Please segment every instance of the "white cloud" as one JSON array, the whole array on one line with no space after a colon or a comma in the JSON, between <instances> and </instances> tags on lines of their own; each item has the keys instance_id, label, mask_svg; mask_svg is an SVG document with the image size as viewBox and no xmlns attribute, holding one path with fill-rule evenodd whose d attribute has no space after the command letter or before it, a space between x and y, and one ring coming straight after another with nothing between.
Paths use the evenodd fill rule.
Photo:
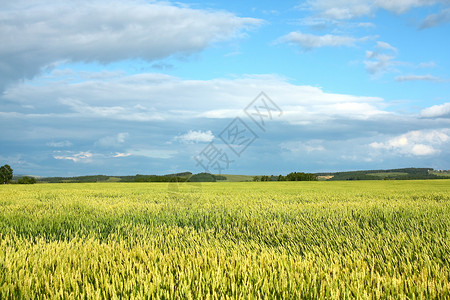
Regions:
<instances>
[{"instance_id":1,"label":"white cloud","mask_svg":"<svg viewBox=\"0 0 450 300\"><path fill-rule=\"evenodd\" d=\"M159 159L167 159L171 158L178 153L177 152L177 151L161 149L134 149L136 150L131 150L127 151L129 155L138 156Z\"/></svg>"},{"instance_id":2,"label":"white cloud","mask_svg":"<svg viewBox=\"0 0 450 300\"><path fill-rule=\"evenodd\" d=\"M93 155L89 152L80 152L75 154L69 155L70 154L62 155L56 155L52 156L56 159L61 160L72 160L73 162L86 161L90 161L90 157L91 159Z\"/></svg>"},{"instance_id":3,"label":"white cloud","mask_svg":"<svg viewBox=\"0 0 450 300\"><path fill-rule=\"evenodd\" d=\"M339 1L331 0L311 0L307 2L309 9L318 12L320 16L336 20L344 20L356 18L368 15L373 15L377 10L381 9L400 14L404 13L413 8L432 5L436 3L449 3L445 0L403 0L399 1L385 0L337 0Z\"/></svg>"},{"instance_id":4,"label":"white cloud","mask_svg":"<svg viewBox=\"0 0 450 300\"><path fill-rule=\"evenodd\" d=\"M439 2L445 2L445 0L440 1L436 0L403 0L399 1L383 0L377 0L375 1L374 2L375 6L393 12L401 14L413 8L432 5Z\"/></svg>"},{"instance_id":5,"label":"white cloud","mask_svg":"<svg viewBox=\"0 0 450 300\"><path fill-rule=\"evenodd\" d=\"M397 52L398 51L397 48L393 47L393 46L386 42L381 41L377 41L377 47L381 49L390 50L394 52Z\"/></svg>"},{"instance_id":6,"label":"white cloud","mask_svg":"<svg viewBox=\"0 0 450 300\"><path fill-rule=\"evenodd\" d=\"M376 108L376 106L370 103L353 102L349 101L349 102L340 103L323 106L320 107L318 113L322 112L329 115L348 116L349 118L353 118L366 119L372 116L388 114L387 112L384 112Z\"/></svg>"},{"instance_id":7,"label":"white cloud","mask_svg":"<svg viewBox=\"0 0 450 300\"><path fill-rule=\"evenodd\" d=\"M232 118L237 116L241 111L241 109L219 109L215 110L210 110L206 112L199 115L200 117L213 118L221 119L222 118Z\"/></svg>"},{"instance_id":8,"label":"white cloud","mask_svg":"<svg viewBox=\"0 0 450 300\"><path fill-rule=\"evenodd\" d=\"M115 158L126 157L133 155L130 153L116 153L113 157Z\"/></svg>"},{"instance_id":9,"label":"white cloud","mask_svg":"<svg viewBox=\"0 0 450 300\"><path fill-rule=\"evenodd\" d=\"M380 41L378 41L374 51L366 51L366 59L364 62L366 69L370 74L375 75L381 74L387 71L390 71L392 67L401 64L395 60L397 53L397 49L388 43Z\"/></svg>"},{"instance_id":10,"label":"white cloud","mask_svg":"<svg viewBox=\"0 0 450 300\"><path fill-rule=\"evenodd\" d=\"M443 10L438 13L429 15L422 21L419 27L420 29L424 29L437 26L446 23L450 22L450 8L448 8Z\"/></svg>"},{"instance_id":11,"label":"white cloud","mask_svg":"<svg viewBox=\"0 0 450 300\"><path fill-rule=\"evenodd\" d=\"M282 120L295 124L307 122L319 122L332 119L368 119L389 113L382 110L383 102L382 98L326 93L321 88L293 84L283 77L272 75L250 75L228 79L220 78L209 80L185 80L160 74L143 74L139 76L122 76L110 82L92 80L72 83L63 82L40 86L22 84L8 89L5 98L12 103L17 103L17 111L8 118L25 118L32 119L41 118L39 112L31 115L26 111L22 112L21 104L35 103L37 111L42 111L46 119L51 113L53 122L58 122L59 118L76 120L85 119L136 122L168 121L184 119L207 118L236 118L248 104L263 90L284 112Z\"/></svg>"},{"instance_id":12,"label":"white cloud","mask_svg":"<svg viewBox=\"0 0 450 300\"><path fill-rule=\"evenodd\" d=\"M422 144L415 144L412 148L412 154L419 156L426 155L432 155L438 152L440 152L431 146Z\"/></svg>"},{"instance_id":13,"label":"white cloud","mask_svg":"<svg viewBox=\"0 0 450 300\"><path fill-rule=\"evenodd\" d=\"M398 72L397 66L398 67L427 68L435 67L436 65L433 61L429 62L424 62L416 64L407 62L398 61L396 58L399 52L397 48L386 42L382 41L377 41L374 51L366 51L366 60L364 60L364 64L368 73L372 75L382 75L383 73L394 72ZM440 82L445 80L428 74L429 75L404 75L396 76L395 80L399 82L408 81L431 81Z\"/></svg>"},{"instance_id":14,"label":"white cloud","mask_svg":"<svg viewBox=\"0 0 450 300\"><path fill-rule=\"evenodd\" d=\"M300 46L304 51L307 51L315 48L328 47L348 46L352 46L361 39L359 39L349 36L341 36L328 34L321 36L311 34L307 34L299 32L292 32L280 38L277 42L282 42L289 43Z\"/></svg>"},{"instance_id":15,"label":"white cloud","mask_svg":"<svg viewBox=\"0 0 450 300\"><path fill-rule=\"evenodd\" d=\"M305 142L301 141L287 142L281 144L281 148L289 151L295 153L316 153L326 151L325 147L322 145L323 141L319 140L311 140Z\"/></svg>"},{"instance_id":16,"label":"white cloud","mask_svg":"<svg viewBox=\"0 0 450 300\"><path fill-rule=\"evenodd\" d=\"M118 133L118 134L114 136L107 136L99 139L96 143L97 146L106 147L112 147L117 146L124 143L128 137L129 135L129 133L127 132Z\"/></svg>"},{"instance_id":17,"label":"white cloud","mask_svg":"<svg viewBox=\"0 0 450 300\"><path fill-rule=\"evenodd\" d=\"M127 132L123 133L119 133L117 136L117 142L120 143L124 143L126 139L129 135L129 133Z\"/></svg>"},{"instance_id":18,"label":"white cloud","mask_svg":"<svg viewBox=\"0 0 450 300\"><path fill-rule=\"evenodd\" d=\"M83 114L85 117L98 118L98 117L122 120L142 121L146 121L163 120L163 117L159 114L155 113L141 105L129 106L92 106L86 103L76 99L62 98L64 99L60 99L60 103L67 106L71 108L72 111Z\"/></svg>"},{"instance_id":19,"label":"white cloud","mask_svg":"<svg viewBox=\"0 0 450 300\"><path fill-rule=\"evenodd\" d=\"M195 142L195 143L202 142L210 142L214 139L214 135L213 134L210 130L206 131L204 131L198 130L200 131L189 130L187 133L176 137L175 139L179 140L186 143L190 143Z\"/></svg>"},{"instance_id":20,"label":"white cloud","mask_svg":"<svg viewBox=\"0 0 450 300\"><path fill-rule=\"evenodd\" d=\"M443 81L439 78L434 76L427 74L429 75L407 75L399 76L395 77L395 80L400 82L409 81L431 81L438 82Z\"/></svg>"},{"instance_id":21,"label":"white cloud","mask_svg":"<svg viewBox=\"0 0 450 300\"><path fill-rule=\"evenodd\" d=\"M362 162L360 161L368 162L372 162L373 160L373 158L369 157L365 157L362 155L344 155L346 154L340 156L340 157L342 160L349 161Z\"/></svg>"},{"instance_id":22,"label":"white cloud","mask_svg":"<svg viewBox=\"0 0 450 300\"><path fill-rule=\"evenodd\" d=\"M175 55L187 55L201 51L213 43L238 37L242 31L262 23L259 19L237 17L229 12L194 9L164 2L148 2L143 0L129 1L77 1L65 0L56 2L48 0L35 1L32 5L28 1L20 0L11 2L2 2L0 33L2 40L0 44L0 91L9 83L25 78L31 78L40 73L43 68L51 66L60 61L72 61L108 63L128 59L140 59L151 61Z\"/></svg>"},{"instance_id":23,"label":"white cloud","mask_svg":"<svg viewBox=\"0 0 450 300\"><path fill-rule=\"evenodd\" d=\"M332 19L342 20L343 19L349 19L360 16L370 14L372 10L371 4L367 2L369 1L351 0L332 1L330 0L315 0L309 1L310 7L314 10L318 11L322 16Z\"/></svg>"},{"instance_id":24,"label":"white cloud","mask_svg":"<svg viewBox=\"0 0 450 300\"><path fill-rule=\"evenodd\" d=\"M431 62L425 62L419 63L417 67L420 68L432 68L436 66L436 63L433 61L429 61Z\"/></svg>"},{"instance_id":25,"label":"white cloud","mask_svg":"<svg viewBox=\"0 0 450 300\"><path fill-rule=\"evenodd\" d=\"M444 129L411 131L407 133L391 138L384 142L374 142L369 145L374 149L385 150L393 153L394 154L408 155L423 156L436 154L441 152L441 147L445 147L450 141L450 129L446 128Z\"/></svg>"},{"instance_id":26,"label":"white cloud","mask_svg":"<svg viewBox=\"0 0 450 300\"><path fill-rule=\"evenodd\" d=\"M361 22L357 24L357 27L368 28L375 28L376 26L375 24L368 22Z\"/></svg>"},{"instance_id":27,"label":"white cloud","mask_svg":"<svg viewBox=\"0 0 450 300\"><path fill-rule=\"evenodd\" d=\"M449 118L450 116L450 103L445 103L441 105L436 105L425 109L421 111L420 115L424 117L431 118L445 117Z\"/></svg>"},{"instance_id":28,"label":"white cloud","mask_svg":"<svg viewBox=\"0 0 450 300\"><path fill-rule=\"evenodd\" d=\"M45 145L52 147L59 148L68 147L72 146L72 144L71 142L66 140L67 141L61 141L57 142L53 141L54 142L49 142Z\"/></svg>"}]
</instances>

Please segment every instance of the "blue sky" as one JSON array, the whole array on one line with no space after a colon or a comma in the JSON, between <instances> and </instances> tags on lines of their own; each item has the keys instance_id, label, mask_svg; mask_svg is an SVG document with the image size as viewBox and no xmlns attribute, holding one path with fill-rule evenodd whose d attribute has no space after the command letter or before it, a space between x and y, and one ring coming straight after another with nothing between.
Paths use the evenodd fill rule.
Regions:
<instances>
[{"instance_id":1,"label":"blue sky","mask_svg":"<svg viewBox=\"0 0 450 300\"><path fill-rule=\"evenodd\" d=\"M361 1L352 0L270 1L195 1L174 2L144 1L20 1L0 1L0 89L0 164L9 163L16 173L45 176L164 174L182 171L241 174L285 174L295 170L312 172L409 167L430 167L450 170L450 2L445 0Z\"/></svg>"}]
</instances>

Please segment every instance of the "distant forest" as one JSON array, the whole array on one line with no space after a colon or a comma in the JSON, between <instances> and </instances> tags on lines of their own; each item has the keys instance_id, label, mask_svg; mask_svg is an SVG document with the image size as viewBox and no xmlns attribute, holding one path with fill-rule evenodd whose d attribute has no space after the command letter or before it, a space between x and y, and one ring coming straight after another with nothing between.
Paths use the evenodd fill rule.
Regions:
<instances>
[{"instance_id":1,"label":"distant forest","mask_svg":"<svg viewBox=\"0 0 450 300\"><path fill-rule=\"evenodd\" d=\"M432 168L402 168L400 169L374 170L339 172L312 173L292 172L286 175L268 175L256 176L234 175L218 175L207 173L202 173L194 174L190 172L186 172L163 175L143 175L139 174L131 176L118 176L96 175L69 177L40 177L17 176L10 183L77 183L100 182L198 182L242 181L314 181L318 180L323 181L362 180L403 180L426 179L450 179L450 171L446 170L435 170Z\"/></svg>"},{"instance_id":2,"label":"distant forest","mask_svg":"<svg viewBox=\"0 0 450 300\"><path fill-rule=\"evenodd\" d=\"M116 176L96 175L72 177L53 177L39 178L37 182L48 183L77 183L100 182L188 182L214 182L227 180L226 175L218 175L207 173L202 173L194 174L190 172L185 172L181 173L164 175L143 175L139 174L132 176ZM317 175L310 173L300 173L294 172L284 176L280 175L275 177L273 176L253 176L253 181L313 181L317 180Z\"/></svg>"},{"instance_id":3,"label":"distant forest","mask_svg":"<svg viewBox=\"0 0 450 300\"><path fill-rule=\"evenodd\" d=\"M353 171L346 172L326 173L317 173L318 177L326 177L333 176L326 180L332 181L343 180L389 180L393 179L398 180L430 179L440 179L449 178L450 173L447 171L436 171L432 168L403 168L399 169L379 170Z\"/></svg>"},{"instance_id":4,"label":"distant forest","mask_svg":"<svg viewBox=\"0 0 450 300\"><path fill-rule=\"evenodd\" d=\"M181 173L172 174L164 175L143 175L139 174L132 176L117 176L95 175L86 176L68 177L53 177L39 178L37 182L54 183L77 183L100 182L187 182L185 181L194 182L215 182L219 180L226 180L226 177L220 175L216 175L205 173L194 174L190 172L185 172Z\"/></svg>"}]
</instances>

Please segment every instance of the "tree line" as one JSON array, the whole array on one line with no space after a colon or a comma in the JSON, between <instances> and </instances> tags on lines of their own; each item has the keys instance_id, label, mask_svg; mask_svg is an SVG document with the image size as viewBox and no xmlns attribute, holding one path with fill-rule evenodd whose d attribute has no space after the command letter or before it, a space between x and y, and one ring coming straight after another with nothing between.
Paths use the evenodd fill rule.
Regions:
<instances>
[{"instance_id":1,"label":"tree line","mask_svg":"<svg viewBox=\"0 0 450 300\"><path fill-rule=\"evenodd\" d=\"M285 176L281 175L275 176L273 175L269 176L265 175L261 176L255 176L253 177L253 181L316 181L318 180L317 175L311 173L297 172L291 172Z\"/></svg>"},{"instance_id":2,"label":"tree line","mask_svg":"<svg viewBox=\"0 0 450 300\"><path fill-rule=\"evenodd\" d=\"M144 175L138 174L134 176L122 176L112 177L117 180L111 180L111 176L100 175L96 175L72 177L58 177L40 178L39 182L57 183L70 182L86 183L89 182L106 182L110 181L131 182L202 182L214 182L218 180L227 180L225 176L206 173L193 174L190 172L185 172L183 173L171 174L162 176L158 175ZM285 176L281 175L276 176L272 175L255 176L252 181L314 181L318 180L316 175L311 173L295 172L291 172ZM3 184L10 183L29 184L33 184L37 182L36 178L27 176L20 177L16 182L12 182L13 176L13 169L7 164L0 168L0 182Z\"/></svg>"}]
</instances>

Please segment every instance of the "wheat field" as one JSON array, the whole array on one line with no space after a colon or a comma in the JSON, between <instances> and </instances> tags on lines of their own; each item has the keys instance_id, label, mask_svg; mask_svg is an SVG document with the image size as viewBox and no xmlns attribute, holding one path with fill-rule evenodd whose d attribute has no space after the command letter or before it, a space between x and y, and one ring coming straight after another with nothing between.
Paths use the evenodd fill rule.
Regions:
<instances>
[{"instance_id":1,"label":"wheat field","mask_svg":"<svg viewBox=\"0 0 450 300\"><path fill-rule=\"evenodd\" d=\"M141 299L296 299L303 298L344 299L348 298L369 299L449 299L450 292L450 180L426 181L297 182L267 182L180 184L175 186L165 183L119 183L8 185L0 186L0 299L116 299L120 298Z\"/></svg>"}]
</instances>

